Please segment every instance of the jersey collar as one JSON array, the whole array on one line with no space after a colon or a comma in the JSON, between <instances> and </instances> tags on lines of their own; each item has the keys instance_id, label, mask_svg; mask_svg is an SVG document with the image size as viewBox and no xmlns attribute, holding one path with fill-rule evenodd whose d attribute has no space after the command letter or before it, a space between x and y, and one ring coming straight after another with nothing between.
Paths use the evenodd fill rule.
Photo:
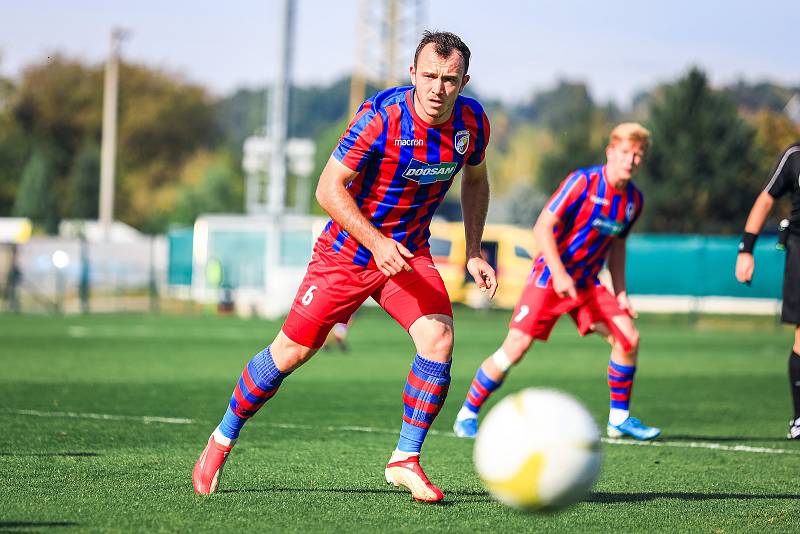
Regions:
<instances>
[{"instance_id":1,"label":"jersey collar","mask_svg":"<svg viewBox=\"0 0 800 534\"><path fill-rule=\"evenodd\" d=\"M440 129L450 126L454 119L455 113L455 105L448 120L442 123L434 125L429 123L420 117L417 113L414 106L414 94L416 89L413 85L406 93L406 101L410 111L415 121L427 128Z\"/></svg>"}]
</instances>

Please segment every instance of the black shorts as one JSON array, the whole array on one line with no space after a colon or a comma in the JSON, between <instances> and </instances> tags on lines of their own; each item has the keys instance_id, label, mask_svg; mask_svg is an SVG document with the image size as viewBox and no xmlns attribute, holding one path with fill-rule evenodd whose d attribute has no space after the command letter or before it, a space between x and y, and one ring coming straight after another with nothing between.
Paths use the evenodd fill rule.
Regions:
<instances>
[{"instance_id":1,"label":"black shorts","mask_svg":"<svg viewBox=\"0 0 800 534\"><path fill-rule=\"evenodd\" d=\"M782 322L796 325L800 325L800 235L790 233L787 238L783 290L783 302L781 318Z\"/></svg>"}]
</instances>

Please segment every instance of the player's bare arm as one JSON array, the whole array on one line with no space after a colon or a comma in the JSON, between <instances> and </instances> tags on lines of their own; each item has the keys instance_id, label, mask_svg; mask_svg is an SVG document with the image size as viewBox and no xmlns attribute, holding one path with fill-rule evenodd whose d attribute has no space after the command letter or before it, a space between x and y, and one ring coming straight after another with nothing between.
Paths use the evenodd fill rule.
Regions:
<instances>
[{"instance_id":1,"label":"player's bare arm","mask_svg":"<svg viewBox=\"0 0 800 534\"><path fill-rule=\"evenodd\" d=\"M489 201L489 189L488 174L485 160L476 166L464 165L462 181L461 200L464 220L467 262L467 268L480 289L487 292L492 298L495 294L497 289L496 272L480 255L481 242Z\"/></svg>"},{"instance_id":2,"label":"player's bare arm","mask_svg":"<svg viewBox=\"0 0 800 534\"><path fill-rule=\"evenodd\" d=\"M370 251L379 270L387 276L391 276L403 270L412 270L404 258L410 258L414 255L404 246L396 241L383 235L363 216L351 195L347 192L346 185L354 179L357 173L346 167L335 158L331 156L320 177L316 192L316 198L322 208L353 237Z\"/></svg>"},{"instance_id":3,"label":"player's bare arm","mask_svg":"<svg viewBox=\"0 0 800 534\"><path fill-rule=\"evenodd\" d=\"M560 257L553 232L555 225L559 223L560 219L546 208L540 214L534 226L534 236L545 260L552 274L553 284L553 289L559 296L564 297L576 298L577 294L574 281L567 271Z\"/></svg>"},{"instance_id":4,"label":"player's bare arm","mask_svg":"<svg viewBox=\"0 0 800 534\"><path fill-rule=\"evenodd\" d=\"M607 264L612 281L614 293L621 308L631 316L635 318L636 314L627 296L626 281L626 247L627 239L617 237L612 242L609 249Z\"/></svg>"},{"instance_id":5,"label":"player's bare arm","mask_svg":"<svg viewBox=\"0 0 800 534\"><path fill-rule=\"evenodd\" d=\"M762 191L756 200L748 216L745 226L745 232L757 235L759 234L770 211L774 203L774 198L766 191ZM747 253L743 252L738 254L736 264L735 273L737 281L741 283L749 283L752 279L755 267L754 257L752 253Z\"/></svg>"}]
</instances>

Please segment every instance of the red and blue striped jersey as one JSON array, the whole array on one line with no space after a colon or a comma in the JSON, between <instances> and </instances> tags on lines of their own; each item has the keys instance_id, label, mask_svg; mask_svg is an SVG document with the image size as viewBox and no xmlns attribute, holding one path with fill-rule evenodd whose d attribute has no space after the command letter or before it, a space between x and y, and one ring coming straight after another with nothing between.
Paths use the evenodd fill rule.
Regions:
<instances>
[{"instance_id":1,"label":"red and blue striped jersey","mask_svg":"<svg viewBox=\"0 0 800 534\"><path fill-rule=\"evenodd\" d=\"M606 179L604 165L576 170L563 181L544 207L560 219L553 231L562 262L578 288L586 288L599 283L598 275L603 266L611 243L614 238L626 238L631 228L641 213L643 202L643 195L630 180L624 191L614 189ZM543 288L551 284L551 271L541 254L534 262L529 280Z\"/></svg>"},{"instance_id":2,"label":"red and blue striped jersey","mask_svg":"<svg viewBox=\"0 0 800 534\"><path fill-rule=\"evenodd\" d=\"M401 243L412 252L428 247L429 223L463 164L478 165L483 161L490 134L489 122L483 109L476 100L458 95L450 120L438 125L428 124L416 114L413 104L413 86L392 88L378 93L363 103L333 152L333 156L345 166L358 173L347 187L363 215L383 234ZM367 266L373 255L335 221L330 220L320 239L327 239L333 249L360 266Z\"/></svg>"}]
</instances>

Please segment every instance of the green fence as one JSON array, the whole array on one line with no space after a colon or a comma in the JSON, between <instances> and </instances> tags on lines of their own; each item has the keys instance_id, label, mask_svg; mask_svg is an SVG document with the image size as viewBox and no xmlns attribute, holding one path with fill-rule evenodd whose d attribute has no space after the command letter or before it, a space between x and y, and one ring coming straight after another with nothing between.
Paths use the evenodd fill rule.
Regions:
<instances>
[{"instance_id":1,"label":"green fence","mask_svg":"<svg viewBox=\"0 0 800 534\"><path fill-rule=\"evenodd\" d=\"M759 240L755 250L756 272L751 288L735 281L734 270L737 252L738 237L727 237L692 235L638 235L628 238L627 257L627 280L629 292L635 295L672 295L741 297L781 299L784 253L775 248L776 236L764 236ZM170 285L190 285L192 276L192 229L183 229L169 232L169 260L168 279ZM288 234L281 242L282 255L295 259L292 264L306 263L311 242ZM250 242L245 248L238 242L229 252L234 256L245 249L252 258L254 248ZM263 253L263 248L254 247L259 250L256 257Z\"/></svg>"},{"instance_id":2,"label":"green fence","mask_svg":"<svg viewBox=\"0 0 800 534\"><path fill-rule=\"evenodd\" d=\"M262 230L224 230L214 229L209 231L207 247L210 257L219 262L224 284L234 288L239 287L259 288L264 286L266 263L267 234ZM168 284L173 285L191 285L193 264L193 228L171 230L167 235L168 243ZM276 266L283 268L304 267L310 259L314 238L307 229L301 230L284 229L279 236L279 255Z\"/></svg>"},{"instance_id":3,"label":"green fence","mask_svg":"<svg viewBox=\"0 0 800 534\"><path fill-rule=\"evenodd\" d=\"M751 287L740 284L735 279L734 272L739 238L695 235L633 235L628 239L627 256L627 282L629 293L644 295L664 295L717 296L781 299L784 253L775 248L776 240L775 236L764 236L758 242L755 249L756 271Z\"/></svg>"},{"instance_id":4,"label":"green fence","mask_svg":"<svg viewBox=\"0 0 800 534\"><path fill-rule=\"evenodd\" d=\"M184 228L169 231L167 235L168 249L168 258L167 279L168 285L183 285L187 286L191 285L192 277L193 243L193 228Z\"/></svg>"}]
</instances>

